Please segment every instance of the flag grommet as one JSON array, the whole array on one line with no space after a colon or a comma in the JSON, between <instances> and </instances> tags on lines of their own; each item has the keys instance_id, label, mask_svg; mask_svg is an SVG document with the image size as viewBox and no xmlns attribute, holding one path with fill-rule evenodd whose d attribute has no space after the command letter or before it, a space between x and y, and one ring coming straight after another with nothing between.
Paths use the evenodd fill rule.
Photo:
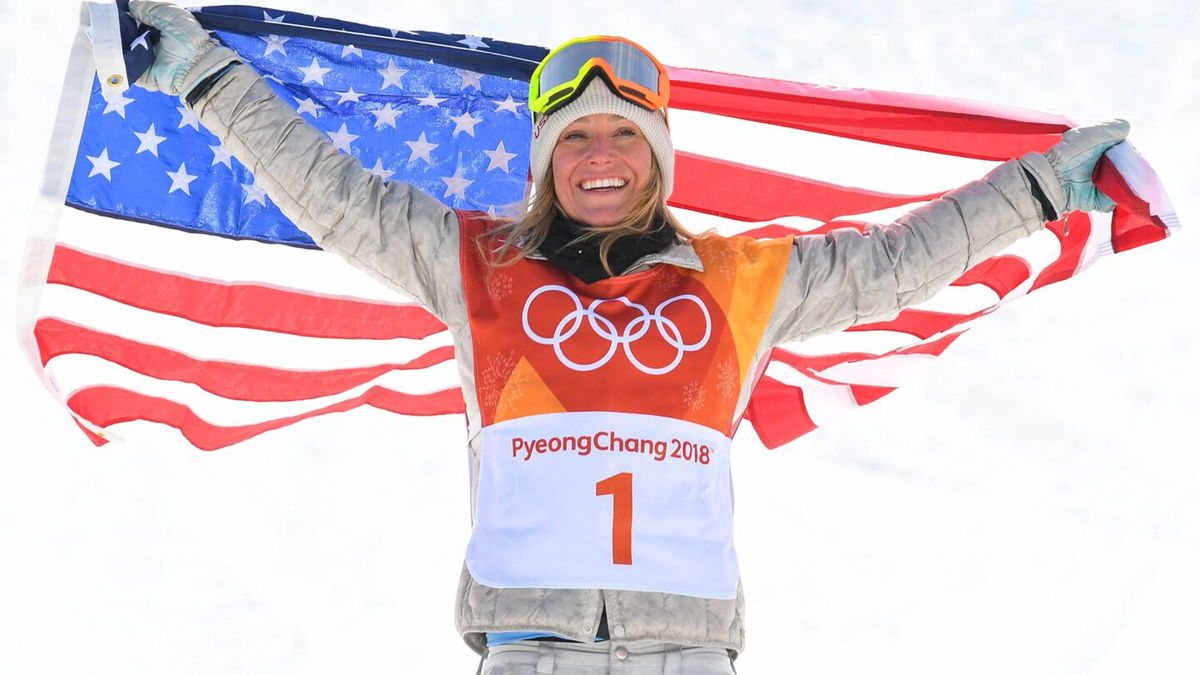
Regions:
<instances>
[{"instance_id":1,"label":"flag grommet","mask_svg":"<svg viewBox=\"0 0 1200 675\"><path fill-rule=\"evenodd\" d=\"M118 73L114 73L107 77L106 80L107 84L110 86L118 87L122 85L124 81L124 76Z\"/></svg>"}]
</instances>

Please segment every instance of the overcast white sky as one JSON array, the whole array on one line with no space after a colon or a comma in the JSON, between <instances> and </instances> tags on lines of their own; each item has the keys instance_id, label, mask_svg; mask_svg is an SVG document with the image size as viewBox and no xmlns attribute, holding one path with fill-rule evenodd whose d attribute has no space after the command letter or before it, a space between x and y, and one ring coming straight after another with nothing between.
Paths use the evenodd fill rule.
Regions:
<instances>
[{"instance_id":1,"label":"overcast white sky","mask_svg":"<svg viewBox=\"0 0 1200 675\"><path fill-rule=\"evenodd\" d=\"M276 6L388 26L473 33L548 46L581 34L622 33L650 47L665 63L819 83L947 95L1026 106L1092 121L1121 116L1133 122L1133 142L1158 168L1185 225L1174 240L1102 261L1082 277L1022 299L958 342L927 375L835 428L825 429L786 449L767 453L746 433L735 447L738 543L748 599L748 642L738 672L1119 674L1200 672L1200 457L1195 439L1200 341L1196 336L1197 243L1193 232L1200 149L1194 118L1200 106L1200 10L1194 2L740 2L484 3L281 0ZM469 527L460 419L395 420L364 410L298 426L217 453L200 453L165 431L140 442L93 449L41 387L10 337L0 346L0 673L183 673L474 672L476 659L453 632L452 598ZM0 199L9 209L0 240L0 323L12 327L16 277L78 7L72 2L0 0L0 96L7 120L0 127ZM736 137L716 141L745 147L746 159L788 168L813 159ZM705 127L691 122L675 128L680 147ZM837 166L849 176L868 167Z\"/></svg>"}]
</instances>

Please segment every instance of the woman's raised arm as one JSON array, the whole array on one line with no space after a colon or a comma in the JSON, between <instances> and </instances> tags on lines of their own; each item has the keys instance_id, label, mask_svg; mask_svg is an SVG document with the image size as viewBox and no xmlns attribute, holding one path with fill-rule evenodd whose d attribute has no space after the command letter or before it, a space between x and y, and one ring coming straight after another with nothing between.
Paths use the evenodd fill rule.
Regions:
<instances>
[{"instance_id":1,"label":"woman's raised arm","mask_svg":"<svg viewBox=\"0 0 1200 675\"><path fill-rule=\"evenodd\" d=\"M767 335L773 344L802 339L856 325L894 318L902 308L924 301L979 262L1072 210L1111 210L1114 206L1091 182L1092 171L1103 152L1123 140L1130 130L1127 122L1115 120L1104 124L1067 131L1062 141L1044 154L1032 152L1003 164L978 181L974 181L908 213L889 225L873 225L863 233L849 227L821 236L798 236Z\"/></svg>"},{"instance_id":2,"label":"woman's raised arm","mask_svg":"<svg viewBox=\"0 0 1200 675\"><path fill-rule=\"evenodd\" d=\"M129 4L134 18L161 31L155 61L138 84L181 96L208 130L217 136L233 155L249 169L279 209L322 248L335 253L394 288L416 299L442 318L461 316L461 275L458 260L459 240L457 215L438 200L405 183L386 181L365 171L356 158L338 151L327 137L304 121L253 69L238 62L237 54L213 40L188 11L169 3L134 0Z\"/></svg>"}]
</instances>

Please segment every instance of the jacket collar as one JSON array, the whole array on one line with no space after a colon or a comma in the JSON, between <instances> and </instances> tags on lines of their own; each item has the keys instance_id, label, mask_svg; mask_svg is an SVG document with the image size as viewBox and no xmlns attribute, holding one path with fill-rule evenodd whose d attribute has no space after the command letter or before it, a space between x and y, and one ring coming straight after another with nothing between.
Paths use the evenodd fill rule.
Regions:
<instances>
[{"instance_id":1,"label":"jacket collar","mask_svg":"<svg viewBox=\"0 0 1200 675\"><path fill-rule=\"evenodd\" d=\"M702 272L704 268L701 260L690 243L677 241L661 251L643 256L632 263L627 269L622 271L619 276L643 270L657 264L663 263L690 270ZM523 253L526 259L544 261L548 259L534 248Z\"/></svg>"}]
</instances>

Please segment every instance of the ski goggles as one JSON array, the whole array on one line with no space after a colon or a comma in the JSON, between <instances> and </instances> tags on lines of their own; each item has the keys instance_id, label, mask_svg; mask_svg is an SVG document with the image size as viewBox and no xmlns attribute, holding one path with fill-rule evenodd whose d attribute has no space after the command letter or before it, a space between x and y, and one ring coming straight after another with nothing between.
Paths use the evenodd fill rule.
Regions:
<instances>
[{"instance_id":1,"label":"ski goggles","mask_svg":"<svg viewBox=\"0 0 1200 675\"><path fill-rule=\"evenodd\" d=\"M551 51L533 73L530 82L529 109L537 115L547 115L563 107L581 95L593 77L601 77L617 96L651 111L666 110L669 94L669 79L665 67L639 45L623 38L607 36L592 36L572 40Z\"/></svg>"}]
</instances>

